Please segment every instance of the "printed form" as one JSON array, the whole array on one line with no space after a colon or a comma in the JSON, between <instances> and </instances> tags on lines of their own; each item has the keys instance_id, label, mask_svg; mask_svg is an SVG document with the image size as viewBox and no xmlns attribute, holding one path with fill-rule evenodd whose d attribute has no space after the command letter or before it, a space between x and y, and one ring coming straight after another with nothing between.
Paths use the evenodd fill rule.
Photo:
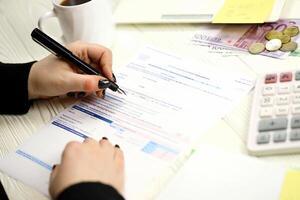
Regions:
<instances>
[{"instance_id":1,"label":"printed form","mask_svg":"<svg viewBox=\"0 0 300 200\"><path fill-rule=\"evenodd\" d=\"M231 73L218 75L209 71L210 64L205 62L201 63L188 60L147 46L126 66L122 67L117 75L118 85L127 92L127 96L107 91L105 98L101 99L94 96L90 96L71 106L62 112L43 128L15 151L0 161L0 169L9 175L35 188L48 196L48 179L53 165L59 163L62 151L67 143L73 140L82 141L89 136L98 140L105 136L113 143L120 145L125 154L126 174L126 198L131 199L141 199L141 195L155 191L162 173L171 168L175 161L188 153L201 134L227 113L236 101L249 92L253 85L253 79L239 74L235 76ZM236 63L231 62L227 64L245 65L236 58Z\"/></svg>"}]
</instances>

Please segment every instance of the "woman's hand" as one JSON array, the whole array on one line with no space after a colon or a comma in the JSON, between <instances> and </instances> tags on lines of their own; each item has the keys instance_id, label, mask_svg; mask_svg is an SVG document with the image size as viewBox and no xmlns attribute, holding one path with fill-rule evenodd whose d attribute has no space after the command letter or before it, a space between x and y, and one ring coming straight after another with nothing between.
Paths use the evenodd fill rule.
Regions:
<instances>
[{"instance_id":1,"label":"woman's hand","mask_svg":"<svg viewBox=\"0 0 300 200\"><path fill-rule=\"evenodd\" d=\"M80 42L75 42L68 45L67 48L74 53L74 54L87 63L96 68L102 73L103 77L94 75L88 75L84 74L76 67L64 60L51 55L34 64L33 65L29 74L28 85L29 99L46 98L63 95L72 92L84 92L88 94L96 92L97 96L102 97L103 90L98 88L98 84L99 80L108 79L113 80L112 69L112 54L110 50L104 47L99 45Z\"/></svg>"},{"instance_id":2,"label":"woman's hand","mask_svg":"<svg viewBox=\"0 0 300 200\"><path fill-rule=\"evenodd\" d=\"M71 142L67 144L63 153L62 157L61 164L56 166L52 172L50 179L50 194L55 200L61 192L68 187L77 183L84 182L99 182L113 186L121 195L123 193L124 183L124 158L122 150L116 145L115 147L105 138L97 142L96 140L88 138L83 143L77 142Z\"/></svg>"}]
</instances>

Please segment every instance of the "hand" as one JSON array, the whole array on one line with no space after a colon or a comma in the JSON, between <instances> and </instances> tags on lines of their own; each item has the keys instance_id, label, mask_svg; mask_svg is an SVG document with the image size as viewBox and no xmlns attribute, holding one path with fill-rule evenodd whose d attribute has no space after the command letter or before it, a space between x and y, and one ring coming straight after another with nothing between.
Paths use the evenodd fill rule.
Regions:
<instances>
[{"instance_id":1,"label":"hand","mask_svg":"<svg viewBox=\"0 0 300 200\"><path fill-rule=\"evenodd\" d=\"M99 80L108 79L113 80L112 71L112 54L110 50L104 47L99 45L80 42L74 42L67 46L67 48L80 58L92 66L99 69L104 77L93 75L88 75L84 74L76 67L64 60L56 57L54 55L50 55L33 65L29 74L28 85L29 99L46 98L63 95L72 92L84 92L88 94L95 92L101 98L103 91L98 88L98 84Z\"/></svg>"},{"instance_id":2,"label":"hand","mask_svg":"<svg viewBox=\"0 0 300 200\"><path fill-rule=\"evenodd\" d=\"M50 194L53 199L56 199L61 192L68 187L74 184L82 182L99 182L113 186L121 195L123 193L124 183L124 159L122 150L118 146L113 147L111 143L107 139L103 139L98 142L96 140L88 138L83 143L77 142L71 142L67 144L63 153L62 158L61 164L55 167L51 174L50 181L50 189L49 187Z\"/></svg>"}]
</instances>

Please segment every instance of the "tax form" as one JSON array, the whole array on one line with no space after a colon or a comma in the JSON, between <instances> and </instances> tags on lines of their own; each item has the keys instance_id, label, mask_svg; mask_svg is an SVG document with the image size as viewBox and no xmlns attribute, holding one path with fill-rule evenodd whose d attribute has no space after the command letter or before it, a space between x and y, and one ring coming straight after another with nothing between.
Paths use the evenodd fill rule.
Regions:
<instances>
[{"instance_id":1,"label":"tax form","mask_svg":"<svg viewBox=\"0 0 300 200\"><path fill-rule=\"evenodd\" d=\"M179 57L151 47L146 47L128 64L117 73L118 85L126 91L127 96L107 91L105 98L101 99L94 96L90 96L69 107L54 118L51 122L5 158L0 161L0 169L9 175L35 188L48 196L48 180L53 165L59 163L62 151L67 143L73 140L82 141L88 137L98 140L105 136L113 143L120 145L125 154L126 176L126 191L125 196L129 199L145 199L145 193L152 195L157 192L162 174L171 170L175 162L188 154L200 135L215 122L221 118L234 104L253 87L253 79L240 74L236 75L229 73L216 74L209 71L210 63L204 62L200 63ZM226 67L226 64L245 65L236 58L235 63L222 62Z\"/></svg>"}]
</instances>

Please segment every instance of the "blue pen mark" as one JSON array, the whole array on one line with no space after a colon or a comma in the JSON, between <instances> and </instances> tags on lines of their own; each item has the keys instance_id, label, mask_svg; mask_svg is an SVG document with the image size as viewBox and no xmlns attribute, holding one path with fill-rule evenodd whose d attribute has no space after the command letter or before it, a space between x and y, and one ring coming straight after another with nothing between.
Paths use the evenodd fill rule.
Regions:
<instances>
[{"instance_id":1,"label":"blue pen mark","mask_svg":"<svg viewBox=\"0 0 300 200\"><path fill-rule=\"evenodd\" d=\"M32 161L45 168L49 170L50 171L52 171L52 166L46 163L31 155L21 150L17 150L16 152L17 154L26 158Z\"/></svg>"},{"instance_id":2,"label":"blue pen mark","mask_svg":"<svg viewBox=\"0 0 300 200\"><path fill-rule=\"evenodd\" d=\"M73 108L89 115L101 120L110 124L114 122L97 114L83 108L76 105L71 108Z\"/></svg>"},{"instance_id":3,"label":"blue pen mark","mask_svg":"<svg viewBox=\"0 0 300 200\"><path fill-rule=\"evenodd\" d=\"M60 123L56 121L53 121L52 124L63 129L68 131L76 135L85 139L89 137L75 130Z\"/></svg>"}]
</instances>

